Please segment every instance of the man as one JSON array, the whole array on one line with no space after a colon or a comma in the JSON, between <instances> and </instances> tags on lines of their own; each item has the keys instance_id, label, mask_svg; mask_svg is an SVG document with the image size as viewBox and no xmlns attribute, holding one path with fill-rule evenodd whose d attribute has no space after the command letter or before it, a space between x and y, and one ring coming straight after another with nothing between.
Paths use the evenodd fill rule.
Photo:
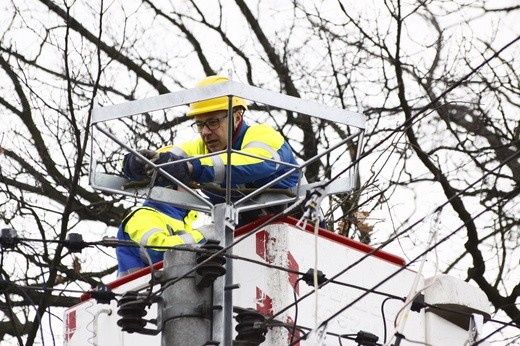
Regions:
<instances>
[{"instance_id":1,"label":"man","mask_svg":"<svg viewBox=\"0 0 520 346\"><path fill-rule=\"evenodd\" d=\"M244 113L248 109L245 100L238 97L232 97L232 130L232 149L255 156L255 157L232 153L230 162L231 168L231 188L240 190L240 188L257 188L263 186L289 171L291 167L275 163L269 160L283 161L296 166L297 162L290 147L281 134L266 124L248 125L244 120ZM177 161L189 157L195 157L227 149L228 135L228 96L192 103L187 116L194 117L193 129L201 135L198 139L178 146L164 148L158 151L143 150L139 152L157 164ZM223 152L217 155L199 158L186 162L182 162L162 167L166 172L186 183L193 181L202 184L211 184L225 189L226 181L227 152ZM127 154L123 163L123 173L129 180L143 180L151 173L145 162L133 154ZM297 186L299 173L295 172L272 186L272 188L285 189ZM123 228L120 235L142 244L144 235L148 233L143 230L136 232ZM208 188L203 191L215 205L224 201L224 194L220 191ZM200 87L228 81L227 77L211 76L203 79L195 86ZM240 214L239 225L244 224L258 217L262 210ZM186 211L169 205L171 216L174 208L180 216L177 220L181 220ZM156 242L168 236L166 232L161 231L156 238ZM158 245L147 240L147 245ZM164 183L164 178L158 179ZM153 205L163 205L158 202Z\"/></svg>"}]
</instances>

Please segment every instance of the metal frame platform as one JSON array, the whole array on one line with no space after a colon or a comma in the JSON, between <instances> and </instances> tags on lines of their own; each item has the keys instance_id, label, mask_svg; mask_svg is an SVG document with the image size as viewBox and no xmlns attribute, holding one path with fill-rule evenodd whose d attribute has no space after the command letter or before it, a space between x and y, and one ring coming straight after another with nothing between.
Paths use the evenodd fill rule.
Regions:
<instances>
[{"instance_id":1,"label":"metal frame platform","mask_svg":"<svg viewBox=\"0 0 520 346\"><path fill-rule=\"evenodd\" d=\"M91 124L91 137L90 185L95 189L106 192L159 201L183 208L211 213L218 239L225 248L232 243L234 231L239 213L246 211L284 204L301 203L309 190L320 188L323 196L349 192L355 188L358 169L358 158L361 152L363 137L366 124L364 115L345 110L235 82L230 81L203 87L190 89L130 102L94 109ZM204 156L220 155L225 152L229 163L232 154L252 156L232 149L232 118L231 109L233 95L283 110L290 111L353 127L352 134L310 159L299 165L295 165L276 160L270 160L277 164L290 167L288 172L236 201L231 199L231 166L226 164L226 202L215 205L195 190L164 171L164 167L172 163L156 165L138 153L136 149L129 147L118 138L103 128L103 124L110 121L142 114L186 105L195 102L216 98L228 96L228 145L226 150L209 154ZM117 174L109 174L98 171L95 150L97 131L102 133L125 149L139 156L155 169L150 185L144 188L123 189L126 179ZM307 166L341 146L351 144L357 137L358 143L356 155L345 176L330 182L326 180L311 184L302 183L304 170ZM214 285L214 305L223 306L222 310L215 311L213 315L213 339L224 345L232 345L232 300L229 288L233 286L232 269L232 260L226 264L227 272L223 280L217 280ZM301 178L297 186L289 191L273 192L272 185L297 171ZM184 192L154 185L158 172L185 190ZM189 161L197 158L187 158L181 161Z\"/></svg>"},{"instance_id":2,"label":"metal frame platform","mask_svg":"<svg viewBox=\"0 0 520 346\"><path fill-rule=\"evenodd\" d=\"M308 190L321 184L326 185L326 180L318 184L300 184L289 193L280 193L264 192L280 180L296 171L303 175L303 171L308 165L358 137L358 152L355 158L359 157L363 133L366 125L365 117L361 114L274 92L236 82L230 81L204 87L189 89L139 100L93 109L91 125L92 127L91 136L96 137L96 130L101 132L127 150L136 153L135 149L129 147L107 131L100 125L106 122L150 112L182 106L195 102L225 96L229 97L236 96L252 101L275 107L284 110L291 111L334 122L351 126L356 129L353 134L342 140L332 147L322 152L298 166L293 166L281 161L271 160L277 164L290 166L291 170L287 174L234 202L227 198L225 203L233 207L236 213L277 205L291 203L304 197ZM90 166L90 185L95 189L106 192L160 201L184 208L196 210L213 214L215 205L192 189L173 177L171 179L187 191L180 192L153 185L145 188L123 190L122 186L127 182L121 175L103 173L97 170L97 162L94 152L94 140L91 140L92 148ZM327 184L326 195L350 192L355 186L358 165L355 161L347 177L342 178L332 184ZM232 153L243 154L233 149L224 150L228 155ZM159 170L168 164L158 166L150 162L150 165L155 167ZM223 152L217 152L205 156L219 155ZM230 168L226 166L228 178Z\"/></svg>"}]
</instances>

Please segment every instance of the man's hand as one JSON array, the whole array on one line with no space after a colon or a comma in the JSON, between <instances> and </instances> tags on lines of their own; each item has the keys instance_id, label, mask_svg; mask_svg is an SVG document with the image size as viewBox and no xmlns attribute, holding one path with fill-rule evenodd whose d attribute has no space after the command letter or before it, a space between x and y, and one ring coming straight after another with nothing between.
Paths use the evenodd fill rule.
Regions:
<instances>
[{"instance_id":1,"label":"man's hand","mask_svg":"<svg viewBox=\"0 0 520 346\"><path fill-rule=\"evenodd\" d=\"M133 153L127 153L124 158L122 171L126 178L130 180L136 181L140 181L144 180L148 178L147 172L146 162ZM138 152L153 162L157 161L159 158L159 154L155 151L146 149L142 149L138 151Z\"/></svg>"},{"instance_id":2,"label":"man's hand","mask_svg":"<svg viewBox=\"0 0 520 346\"><path fill-rule=\"evenodd\" d=\"M130 153L125 155L123 162L123 173L128 180L139 181L147 179L152 175L153 175L154 169L151 165L132 153ZM155 151L146 149L137 150L142 155L147 158L153 163L157 165L177 161L185 158L169 152L159 153ZM188 182L190 178L190 171L187 162L183 162L161 167L169 174L184 182ZM160 176L157 181L161 183L168 181L165 177Z\"/></svg>"},{"instance_id":3,"label":"man's hand","mask_svg":"<svg viewBox=\"0 0 520 346\"><path fill-rule=\"evenodd\" d=\"M181 162L161 167L161 168L169 174L173 176L181 181L185 183L190 180L190 171L187 162ZM174 162L180 160L185 159L182 157L174 154L170 152L167 152L158 154L158 159L155 160L154 163L159 164ZM158 181L163 182L167 180L167 179L163 177L159 177Z\"/></svg>"}]
</instances>

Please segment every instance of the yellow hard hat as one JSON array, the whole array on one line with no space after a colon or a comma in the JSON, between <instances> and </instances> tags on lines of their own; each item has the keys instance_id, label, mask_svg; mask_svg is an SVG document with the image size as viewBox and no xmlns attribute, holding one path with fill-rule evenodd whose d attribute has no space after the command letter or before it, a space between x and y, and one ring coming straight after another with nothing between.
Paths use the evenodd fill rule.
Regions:
<instances>
[{"instance_id":1,"label":"yellow hard hat","mask_svg":"<svg viewBox=\"0 0 520 346\"><path fill-rule=\"evenodd\" d=\"M228 99L227 95L222 97L216 98L197 102L190 104L190 111L185 115L192 116L222 110L228 110ZM197 83L196 87L201 87L229 81L228 77L216 76L210 76L203 79ZM247 105L244 99L234 96L232 100L232 107L241 106L247 110Z\"/></svg>"}]
</instances>

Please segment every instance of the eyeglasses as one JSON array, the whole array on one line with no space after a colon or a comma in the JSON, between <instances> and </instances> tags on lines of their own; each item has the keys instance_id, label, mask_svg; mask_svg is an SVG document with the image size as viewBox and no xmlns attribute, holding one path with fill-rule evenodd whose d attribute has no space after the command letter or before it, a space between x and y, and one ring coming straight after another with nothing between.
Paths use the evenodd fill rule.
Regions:
<instances>
[{"instance_id":1,"label":"eyeglasses","mask_svg":"<svg viewBox=\"0 0 520 346\"><path fill-rule=\"evenodd\" d=\"M206 127L211 130L215 130L219 128L220 126L220 120L224 119L228 116L227 114L219 118L215 118L202 122L196 122L191 125L192 129L197 133L201 133L206 125Z\"/></svg>"}]
</instances>

